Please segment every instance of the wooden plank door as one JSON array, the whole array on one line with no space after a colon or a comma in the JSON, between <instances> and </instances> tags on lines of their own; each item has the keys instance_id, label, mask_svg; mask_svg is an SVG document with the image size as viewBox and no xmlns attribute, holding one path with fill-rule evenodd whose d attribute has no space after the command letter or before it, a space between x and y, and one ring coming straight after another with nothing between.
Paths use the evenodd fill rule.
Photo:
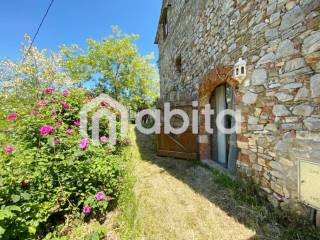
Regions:
<instances>
[{"instance_id":1,"label":"wooden plank door","mask_svg":"<svg viewBox=\"0 0 320 240\"><path fill-rule=\"evenodd\" d=\"M192 133L192 128L190 128L184 133L179 135L169 134L164 134L163 128L161 132L157 137L157 151L159 156L167 157L171 157L190 160L198 160L198 156L197 135Z\"/></svg>"}]
</instances>

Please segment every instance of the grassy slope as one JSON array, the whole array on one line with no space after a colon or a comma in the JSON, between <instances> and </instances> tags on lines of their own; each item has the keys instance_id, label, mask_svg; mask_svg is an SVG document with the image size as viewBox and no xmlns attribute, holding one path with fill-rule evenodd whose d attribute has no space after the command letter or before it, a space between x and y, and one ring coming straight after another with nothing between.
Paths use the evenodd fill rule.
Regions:
<instances>
[{"instance_id":1,"label":"grassy slope","mask_svg":"<svg viewBox=\"0 0 320 240\"><path fill-rule=\"evenodd\" d=\"M148 240L159 239L216 239L220 240L227 239L268 239L295 240L320 239L320 231L310 226L302 219L276 210L265 200L257 195L256 186L234 181L225 175L196 163L169 158L161 158L156 156L154 142L152 137L136 133L134 147L133 145L134 172L137 178L135 186L135 196L131 191L128 200L134 200L133 205L127 204L129 211L125 211L126 222L125 234L121 239L144 239Z\"/></svg>"},{"instance_id":2,"label":"grassy slope","mask_svg":"<svg viewBox=\"0 0 320 240\"><path fill-rule=\"evenodd\" d=\"M156 157L153 137L135 133L131 127L130 137L134 144L129 148L127 157L131 159L128 166L128 173L125 179L126 189L120 198L118 208L108 216L107 220L103 225L96 222L88 224L83 224L73 229L68 238L73 240L78 239L97 240L100 232L104 232L108 240L118 239L127 240L142 240L189 239L202 240L215 239L220 240L227 239L242 240L256 239L307 240L320 239L320 231L306 224L303 220L273 209L271 205L263 199L257 196L256 189L254 185L237 182L225 175L196 163L169 158Z\"/></svg>"}]
</instances>

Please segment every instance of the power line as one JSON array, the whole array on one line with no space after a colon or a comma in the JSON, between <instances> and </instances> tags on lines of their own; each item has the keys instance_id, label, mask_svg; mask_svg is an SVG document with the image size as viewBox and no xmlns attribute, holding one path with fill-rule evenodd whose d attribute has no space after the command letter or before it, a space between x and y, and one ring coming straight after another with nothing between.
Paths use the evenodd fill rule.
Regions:
<instances>
[{"instance_id":1,"label":"power line","mask_svg":"<svg viewBox=\"0 0 320 240\"><path fill-rule=\"evenodd\" d=\"M37 36L47 16L50 10L50 9L54 2L54 0L51 0L51 1L41 21L33 38L32 39L32 40L28 49L24 57L25 58L26 58L30 51Z\"/></svg>"}]
</instances>

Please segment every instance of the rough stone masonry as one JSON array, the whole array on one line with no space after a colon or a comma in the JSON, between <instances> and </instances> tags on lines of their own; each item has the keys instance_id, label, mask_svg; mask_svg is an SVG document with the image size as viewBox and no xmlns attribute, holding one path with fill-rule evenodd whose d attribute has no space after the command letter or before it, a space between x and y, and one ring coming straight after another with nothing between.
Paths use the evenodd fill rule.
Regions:
<instances>
[{"instance_id":1,"label":"rough stone masonry","mask_svg":"<svg viewBox=\"0 0 320 240\"><path fill-rule=\"evenodd\" d=\"M205 102L212 90L211 86L224 81L233 86L236 96L236 108L241 110L243 119L242 132L237 137L239 152L237 160L237 175L249 177L257 181L268 196L268 198L274 205L304 213L306 207L298 202L298 164L301 159L320 163L320 0L164 0L156 40L159 47L159 62L161 89L161 102L190 103L196 100ZM235 83L232 78L232 67L240 57L247 61L247 76L244 81ZM208 159L208 146L199 142L199 160ZM163 30L166 23L167 33ZM200 132L199 140L204 137ZM204 123L200 120L200 129Z\"/></svg>"}]
</instances>

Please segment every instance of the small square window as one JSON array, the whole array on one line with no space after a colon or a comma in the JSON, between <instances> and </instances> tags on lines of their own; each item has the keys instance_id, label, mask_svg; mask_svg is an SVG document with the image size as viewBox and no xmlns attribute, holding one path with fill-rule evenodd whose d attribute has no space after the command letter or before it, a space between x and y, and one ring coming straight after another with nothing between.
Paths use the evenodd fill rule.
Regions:
<instances>
[{"instance_id":1,"label":"small square window","mask_svg":"<svg viewBox=\"0 0 320 240\"><path fill-rule=\"evenodd\" d=\"M180 54L176 59L175 62L176 71L180 74L182 73L182 59Z\"/></svg>"},{"instance_id":2,"label":"small square window","mask_svg":"<svg viewBox=\"0 0 320 240\"><path fill-rule=\"evenodd\" d=\"M163 24L162 22L163 26L163 38L166 39L168 35L168 23L167 12L163 13L165 14L163 18Z\"/></svg>"}]
</instances>

